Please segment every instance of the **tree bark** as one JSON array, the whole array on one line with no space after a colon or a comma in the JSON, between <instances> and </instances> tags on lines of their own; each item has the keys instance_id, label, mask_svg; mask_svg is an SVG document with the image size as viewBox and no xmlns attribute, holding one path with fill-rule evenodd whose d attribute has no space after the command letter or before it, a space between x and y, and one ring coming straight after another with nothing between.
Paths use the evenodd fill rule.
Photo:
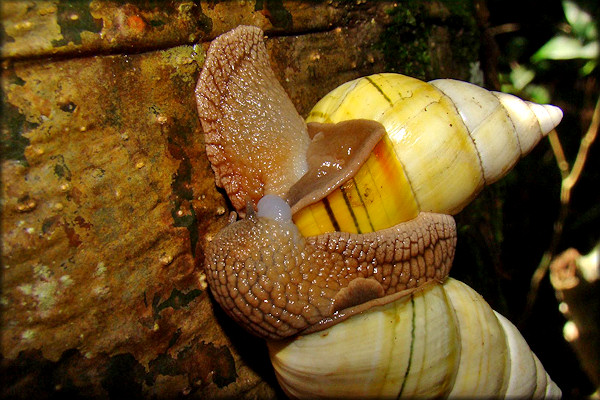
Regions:
<instances>
[{"instance_id":1,"label":"tree bark","mask_svg":"<svg viewBox=\"0 0 600 400\"><path fill-rule=\"evenodd\" d=\"M0 51L2 58L2 279L1 316L2 396L37 397L72 394L95 397L212 397L281 398L264 343L239 330L215 305L208 291L202 266L204 241L225 225L230 210L223 193L216 189L213 174L207 161L194 96L194 88L210 39L240 24L254 24L265 30L273 68L301 114L305 115L319 98L338 85L356 77L384 71L419 71L420 78L451 77L468 80L469 64L476 61L477 52L458 51L454 46L477 42L477 29L470 11L458 14L439 1L409 7L391 2L277 1L207 2L173 1L160 6L109 2L38 2L2 1L1 19L6 33ZM396 53L411 64L393 57Z\"/></svg>"}]
</instances>

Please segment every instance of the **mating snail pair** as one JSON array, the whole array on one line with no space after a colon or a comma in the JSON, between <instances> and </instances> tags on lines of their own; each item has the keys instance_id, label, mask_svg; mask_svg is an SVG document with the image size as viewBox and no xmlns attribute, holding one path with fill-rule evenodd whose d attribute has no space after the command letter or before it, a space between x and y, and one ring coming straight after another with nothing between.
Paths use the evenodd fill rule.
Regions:
<instances>
[{"instance_id":1,"label":"mating snail pair","mask_svg":"<svg viewBox=\"0 0 600 400\"><path fill-rule=\"evenodd\" d=\"M502 396L557 397L561 394L514 326L491 309L470 287L447 277L454 254L456 234L453 214L461 210L484 186L499 179L546 134L560 122L563 113L555 106L534 104L503 93L491 92L464 82L443 79L427 83L397 74L379 74L345 83L324 97L303 121L272 72L260 28L241 26L212 41L196 90L200 118L205 133L206 151L220 186L225 189L234 207L244 218L225 227L205 248L205 270L213 296L229 315L249 331L268 340L270 356L281 386L292 397Z\"/></svg>"}]
</instances>

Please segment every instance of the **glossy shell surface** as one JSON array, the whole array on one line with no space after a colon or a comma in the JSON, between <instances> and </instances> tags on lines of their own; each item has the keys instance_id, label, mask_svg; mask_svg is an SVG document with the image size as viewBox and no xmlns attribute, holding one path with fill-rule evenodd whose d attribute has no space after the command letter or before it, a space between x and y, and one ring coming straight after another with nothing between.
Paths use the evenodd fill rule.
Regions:
<instances>
[{"instance_id":1,"label":"glossy shell surface","mask_svg":"<svg viewBox=\"0 0 600 400\"><path fill-rule=\"evenodd\" d=\"M460 281L449 278L444 284L430 284L408 297L370 310L323 331L285 341L268 342L271 359L280 384L290 397L305 398L374 397L381 398L450 396L455 398L466 397L478 398L523 396L542 398L560 396L560 390L549 377L514 325L491 309L481 296Z\"/></svg>"},{"instance_id":2,"label":"glossy shell surface","mask_svg":"<svg viewBox=\"0 0 600 400\"><path fill-rule=\"evenodd\" d=\"M495 182L507 173L522 156L528 153L535 144L561 121L562 113L558 107L527 102L512 95L489 91L469 83L447 79L425 82L403 75L386 73L361 78L345 83L332 91L317 103L308 116L307 122L333 123L353 119L367 119L380 122L386 128L387 138L379 144L356 176L324 199L307 207L295 214L294 220L304 235L312 235L331 230L362 232L386 228L413 217L420 211L456 214L487 184Z\"/></svg>"}]
</instances>

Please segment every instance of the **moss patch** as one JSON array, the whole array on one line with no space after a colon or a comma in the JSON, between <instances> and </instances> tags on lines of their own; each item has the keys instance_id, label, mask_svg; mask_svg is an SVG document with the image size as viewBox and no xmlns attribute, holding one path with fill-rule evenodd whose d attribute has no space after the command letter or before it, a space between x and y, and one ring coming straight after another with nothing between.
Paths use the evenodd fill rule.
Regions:
<instances>
[{"instance_id":1,"label":"moss patch","mask_svg":"<svg viewBox=\"0 0 600 400\"><path fill-rule=\"evenodd\" d=\"M424 13L424 8L422 3L410 1L387 11L392 21L381 36L380 42L375 45L377 49L383 52L386 70L390 72L397 72L423 79L427 76L426 69L430 62L430 56L428 46L428 38L430 34L430 28L426 23L423 17Z\"/></svg>"},{"instance_id":2,"label":"moss patch","mask_svg":"<svg viewBox=\"0 0 600 400\"><path fill-rule=\"evenodd\" d=\"M387 10L390 19L390 23L381 36L379 42L375 44L375 48L383 53L387 71L401 73L421 79L444 76L443 70L455 70L458 68L440 68L439 63L453 64L466 67L478 59L479 47L479 33L474 15L473 5L467 1L447 1L431 3L416 1L408 1ZM438 56L432 55L433 50L440 47L446 46L449 59L437 60ZM447 32L440 36L440 31Z\"/></svg>"},{"instance_id":3,"label":"moss patch","mask_svg":"<svg viewBox=\"0 0 600 400\"><path fill-rule=\"evenodd\" d=\"M77 45L82 45L81 33L85 31L96 33L100 33L102 29L102 22L96 19L91 15L88 3L81 1L70 1L60 0L57 6L57 23L61 28L61 32L64 37L60 40L53 40L52 44L56 47L65 46L71 42Z\"/></svg>"},{"instance_id":4,"label":"moss patch","mask_svg":"<svg viewBox=\"0 0 600 400\"><path fill-rule=\"evenodd\" d=\"M445 19L449 32L451 50L453 55L454 62L468 65L478 60L481 42L480 41L480 33L475 16L475 10L471 1L457 1L447 0L442 3L449 10L449 17Z\"/></svg>"}]
</instances>

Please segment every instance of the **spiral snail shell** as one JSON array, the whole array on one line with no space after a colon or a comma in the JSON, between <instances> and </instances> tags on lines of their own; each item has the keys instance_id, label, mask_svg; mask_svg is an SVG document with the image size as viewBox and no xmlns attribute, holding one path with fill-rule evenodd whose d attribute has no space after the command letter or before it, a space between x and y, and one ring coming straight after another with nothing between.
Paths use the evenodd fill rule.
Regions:
<instances>
[{"instance_id":1,"label":"spiral snail shell","mask_svg":"<svg viewBox=\"0 0 600 400\"><path fill-rule=\"evenodd\" d=\"M560 122L563 114L558 107L531 103L505 93L489 91L469 83L450 79L438 79L427 83L401 74L377 74L345 83L332 91L319 101L309 113L307 122L334 123L350 119L367 119L382 122L387 134L370 155L365 167L347 182L324 198L331 204L343 196L346 204L352 204L353 220L347 217L349 207L336 207L329 218L321 218L325 205L323 201L312 204L296 214L293 219L305 236L333 230L335 225L352 232L362 232L384 228L414 217L419 210L456 215L486 185L493 183L505 175L523 155L527 154L542 138Z\"/></svg>"},{"instance_id":2,"label":"spiral snail shell","mask_svg":"<svg viewBox=\"0 0 600 400\"><path fill-rule=\"evenodd\" d=\"M414 398L448 397L453 398L557 398L562 394L512 323L491 309L482 297L462 282L449 278L443 284L437 283L427 285L403 299L377 307L323 331L282 341L268 341L269 353L280 385L291 398Z\"/></svg>"},{"instance_id":3,"label":"spiral snail shell","mask_svg":"<svg viewBox=\"0 0 600 400\"><path fill-rule=\"evenodd\" d=\"M323 98L303 121L272 72L260 28L241 26L213 40L196 88L199 115L205 135L206 151L219 186L223 187L242 220L231 223L206 244L204 258L207 279L215 299L231 317L252 333L270 340L294 337L290 345L270 343L272 359L283 387L296 397L338 397L345 392L305 392L292 381L300 379L321 379L323 371L309 378L294 370L298 355L306 347L316 346L306 354L318 354L318 338L346 330L370 334L369 323L360 321L383 310L407 307L419 298L453 297L445 292L459 284L447 280L456 242L455 223L450 214L460 211L484 186L500 178L547 133L559 123L563 113L554 106L529 103L507 94L491 92L461 81L439 80L427 83L397 74L377 74L344 84ZM423 380L424 386L412 393L403 382L399 394L428 394L426 387L457 387L461 386L460 369L477 362L464 357L478 340L488 342L488 334L467 341L459 311L447 301L426 300L423 313L413 312L413 330L399 333L409 348L421 351L410 354L423 358L427 354L452 352L446 371ZM490 392L513 386L513 372L522 367L535 376L546 376L532 353L529 361L516 361L507 342L523 342L523 338L496 339L504 320L487 318L474 321L485 332L488 323L496 326L489 351L503 354L510 351L514 366L501 372L502 379L482 384ZM444 351L435 341L423 343L411 341L419 325L433 337L440 321L454 318L443 340L449 349ZM550 384L534 383L545 392L556 393ZM411 364L418 375L431 364ZM464 315L480 312L465 305ZM390 325L381 336L396 335ZM364 396L378 396L385 393L374 390ZM502 355L489 355L500 361Z\"/></svg>"}]
</instances>

